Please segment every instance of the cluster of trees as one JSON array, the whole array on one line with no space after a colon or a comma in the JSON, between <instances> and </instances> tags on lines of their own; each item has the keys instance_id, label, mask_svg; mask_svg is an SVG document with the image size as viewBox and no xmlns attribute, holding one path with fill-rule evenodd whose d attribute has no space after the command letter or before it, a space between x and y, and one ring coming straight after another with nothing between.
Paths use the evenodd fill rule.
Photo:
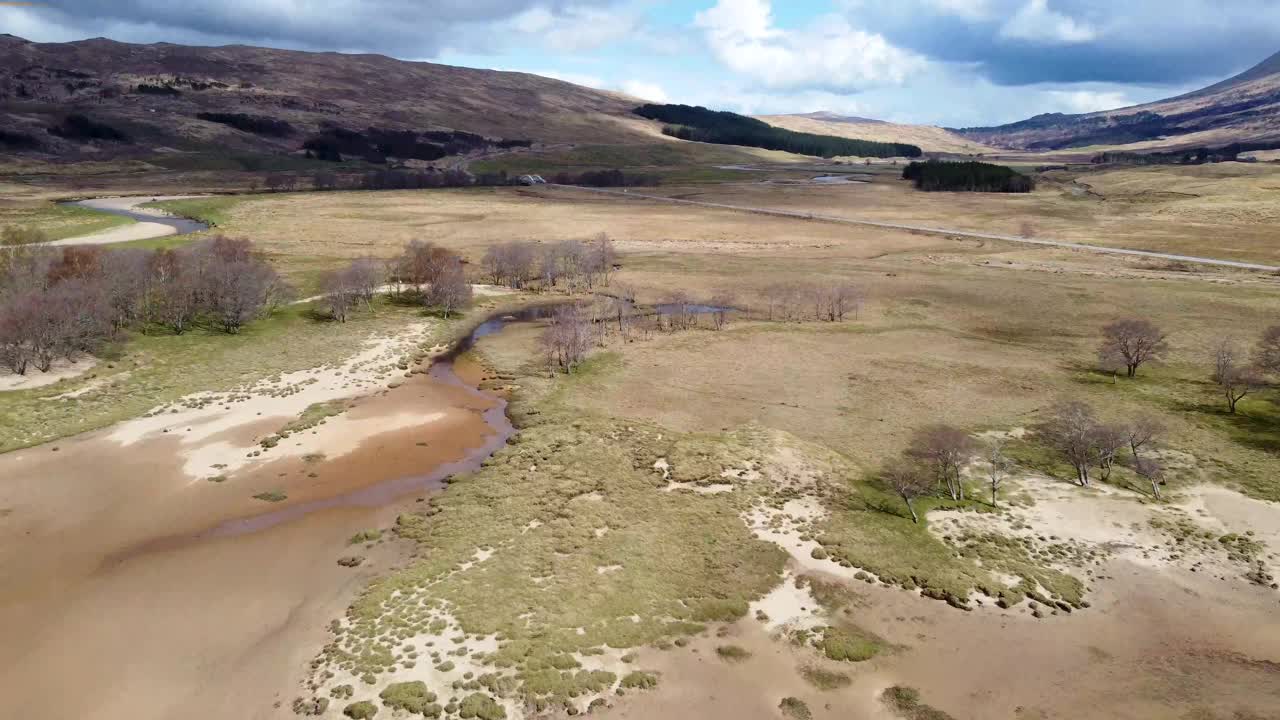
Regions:
<instances>
[{"instance_id":1,"label":"cluster of trees","mask_svg":"<svg viewBox=\"0 0 1280 720\"><path fill-rule=\"evenodd\" d=\"M1269 386L1268 375L1280 375L1280 326L1272 326L1265 331L1256 343L1252 357L1241 348L1238 342L1229 338L1222 339L1214 348L1209 378L1221 393L1229 413L1235 414L1241 400ZM1165 333L1153 323L1145 319L1131 318L1112 322L1102 328L1102 339L1098 352L1100 363L1103 369L1117 376L1123 370L1128 378L1135 377L1142 365L1165 358L1169 349Z\"/></svg>"},{"instance_id":2,"label":"cluster of trees","mask_svg":"<svg viewBox=\"0 0 1280 720\"><path fill-rule=\"evenodd\" d=\"M1241 153L1278 149L1280 143L1271 142L1235 143L1219 147L1200 147L1176 151L1142 153L1113 151L1099 153L1090 160L1094 164L1159 165L1171 165L1175 164L1190 165L1238 161Z\"/></svg>"},{"instance_id":3,"label":"cluster of trees","mask_svg":"<svg viewBox=\"0 0 1280 720\"><path fill-rule=\"evenodd\" d=\"M520 139L491 139L477 134L460 131L437 131L395 130L368 126L363 132L335 126L331 126L305 140L303 146L309 156L322 160L340 162L345 158L355 157L377 164L385 163L389 157L432 161L451 155L457 155L493 147L504 148L531 146L532 141Z\"/></svg>"},{"instance_id":4,"label":"cluster of trees","mask_svg":"<svg viewBox=\"0 0 1280 720\"><path fill-rule=\"evenodd\" d=\"M47 128L48 133L56 136L75 141L89 141L100 140L126 143L131 141L127 134L107 124L93 120L82 114L74 113L66 116L60 124Z\"/></svg>"},{"instance_id":5,"label":"cluster of trees","mask_svg":"<svg viewBox=\"0 0 1280 720\"><path fill-rule=\"evenodd\" d=\"M227 125L241 131L269 137L287 137L295 133L295 128L287 121L267 116L253 115L241 113L202 112L197 114L198 119Z\"/></svg>"},{"instance_id":6,"label":"cluster of trees","mask_svg":"<svg viewBox=\"0 0 1280 720\"><path fill-rule=\"evenodd\" d=\"M236 333L249 322L268 313L290 296L291 290L247 240L217 236L174 250L106 249L94 246L73 246L61 248L13 247L0 255L0 364L17 374L25 374L30 366L47 372L58 357L74 361L80 354L91 353L132 326L147 332L162 328L179 335L200 322L227 333Z\"/></svg>"},{"instance_id":7,"label":"cluster of trees","mask_svg":"<svg viewBox=\"0 0 1280 720\"><path fill-rule=\"evenodd\" d=\"M482 259L482 268L487 278L494 284L519 289L539 288L546 292L561 286L571 293L592 289L598 285L608 285L618 260L617 252L611 239L603 233L590 241L567 240L546 244L529 241L513 241L491 246Z\"/></svg>"},{"instance_id":8,"label":"cluster of trees","mask_svg":"<svg viewBox=\"0 0 1280 720\"><path fill-rule=\"evenodd\" d=\"M651 187L660 185L661 177L655 174L635 173L629 174L617 169L612 170L586 171L576 174L564 171L559 172L550 177L550 182L562 185L576 185L590 187L638 187L647 186Z\"/></svg>"},{"instance_id":9,"label":"cluster of trees","mask_svg":"<svg viewBox=\"0 0 1280 720\"><path fill-rule=\"evenodd\" d=\"M1164 434L1165 428L1159 421L1149 417L1140 417L1127 424L1106 423L1099 419L1091 406L1081 401L1066 401L1055 405L1035 430L1035 437L1073 467L1080 486L1088 486L1091 481L1090 471L1096 468L1104 481L1108 479L1122 452L1128 449L1130 456L1129 466L1136 474L1150 482L1153 494L1157 499L1161 497L1160 486L1164 480L1164 469L1155 458L1141 455L1143 448L1148 448Z\"/></svg>"},{"instance_id":10,"label":"cluster of trees","mask_svg":"<svg viewBox=\"0 0 1280 720\"><path fill-rule=\"evenodd\" d=\"M926 426L913 433L908 446L901 457L887 464L879 474L883 483L903 500L913 521L920 522L914 503L918 498L931 496L948 497L955 501L965 501L964 469L981 449L986 466L984 481L990 488L992 506L998 504L998 490L1007 476L1012 463L1004 454L1002 439L991 439L984 447L980 446L964 431L952 425L939 423Z\"/></svg>"},{"instance_id":11,"label":"cluster of trees","mask_svg":"<svg viewBox=\"0 0 1280 720\"><path fill-rule=\"evenodd\" d=\"M361 306L369 307L379 289L388 284L399 300L413 300L448 317L471 300L472 292L461 258L456 253L428 242L410 241L400 255L388 261L371 258L357 258L344 267L326 274L322 279L322 303L334 319L344 323L352 311Z\"/></svg>"},{"instance_id":12,"label":"cluster of trees","mask_svg":"<svg viewBox=\"0 0 1280 720\"><path fill-rule=\"evenodd\" d=\"M827 158L838 156L889 157L920 157L923 153L918 146L899 143L886 143L791 131L770 125L760 120L730 112L710 110L704 107L672 104L647 104L633 110L636 115L666 123L663 133L680 139L711 143L759 147Z\"/></svg>"},{"instance_id":13,"label":"cluster of trees","mask_svg":"<svg viewBox=\"0 0 1280 720\"><path fill-rule=\"evenodd\" d=\"M925 191L957 191L980 192L1028 193L1035 189L1035 180L1004 166L974 161L958 162L931 160L926 162L912 162L903 170L903 179L912 181L917 189Z\"/></svg>"},{"instance_id":14,"label":"cluster of trees","mask_svg":"<svg viewBox=\"0 0 1280 720\"><path fill-rule=\"evenodd\" d=\"M822 283L804 282L791 282L771 285L763 290L763 299L767 319L791 322L818 321L841 322L850 314L857 318L864 300L863 291L855 285L843 282Z\"/></svg>"}]
</instances>

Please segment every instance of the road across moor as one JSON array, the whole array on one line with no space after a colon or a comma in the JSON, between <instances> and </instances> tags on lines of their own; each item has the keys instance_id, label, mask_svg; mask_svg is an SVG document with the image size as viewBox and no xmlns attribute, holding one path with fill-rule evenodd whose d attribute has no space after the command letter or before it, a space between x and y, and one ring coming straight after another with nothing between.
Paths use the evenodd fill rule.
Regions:
<instances>
[{"instance_id":1,"label":"road across moor","mask_svg":"<svg viewBox=\"0 0 1280 720\"><path fill-rule=\"evenodd\" d=\"M950 236L991 240L1078 250L1108 254L1124 255L1240 269L1274 272L1280 272L1280 266L1123 248L1108 247L1061 241L951 229L875 221L760 207L744 206L666 197L620 190L551 184L547 187L614 195L626 198L655 201L778 216L908 231Z\"/></svg>"}]
</instances>

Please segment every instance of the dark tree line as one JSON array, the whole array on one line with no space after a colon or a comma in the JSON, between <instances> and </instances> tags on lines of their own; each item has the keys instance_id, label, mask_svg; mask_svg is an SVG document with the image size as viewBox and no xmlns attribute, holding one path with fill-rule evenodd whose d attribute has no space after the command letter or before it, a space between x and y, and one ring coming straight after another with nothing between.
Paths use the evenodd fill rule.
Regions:
<instances>
[{"instance_id":1,"label":"dark tree line","mask_svg":"<svg viewBox=\"0 0 1280 720\"><path fill-rule=\"evenodd\" d=\"M241 131L269 137L287 137L294 134L295 130L291 124L284 120L265 116L240 113L202 112L197 114L198 119L227 125Z\"/></svg>"},{"instance_id":2,"label":"dark tree line","mask_svg":"<svg viewBox=\"0 0 1280 720\"><path fill-rule=\"evenodd\" d=\"M903 170L903 179L912 181L917 189L925 191L947 191L1029 193L1035 189L1035 181L1030 177L1021 174L1007 167L974 161L954 162L932 160L925 162L912 162Z\"/></svg>"},{"instance_id":3,"label":"dark tree line","mask_svg":"<svg viewBox=\"0 0 1280 720\"><path fill-rule=\"evenodd\" d=\"M304 140L303 147L310 156L327 161L340 162L345 158L357 157L376 164L386 163L388 157L433 161L448 156L491 148L529 147L533 142L521 139L491 139L477 134L460 131L430 131L402 130L368 127L363 132L335 126L331 126Z\"/></svg>"},{"instance_id":4,"label":"dark tree line","mask_svg":"<svg viewBox=\"0 0 1280 720\"><path fill-rule=\"evenodd\" d=\"M798 132L776 127L756 119L730 112L710 110L704 107L672 104L646 104L632 111L642 117L667 123L663 133L684 140L765 148L827 158L838 156L887 157L920 157L923 151L915 145L877 142Z\"/></svg>"},{"instance_id":5,"label":"dark tree line","mask_svg":"<svg viewBox=\"0 0 1280 720\"><path fill-rule=\"evenodd\" d=\"M101 140L127 143L132 141L127 134L107 124L93 120L82 114L74 113L66 116L60 124L47 128L48 133L56 136L75 141Z\"/></svg>"},{"instance_id":6,"label":"dark tree line","mask_svg":"<svg viewBox=\"0 0 1280 720\"><path fill-rule=\"evenodd\" d=\"M128 328L149 332L160 330L180 334L199 323L227 333L237 333L244 325L267 314L290 296L291 290L247 240L217 236L175 250L105 249L96 246L42 247L10 247L0 252L0 364L21 375L31 367L47 372L58 357L73 360L119 337Z\"/></svg>"}]
</instances>

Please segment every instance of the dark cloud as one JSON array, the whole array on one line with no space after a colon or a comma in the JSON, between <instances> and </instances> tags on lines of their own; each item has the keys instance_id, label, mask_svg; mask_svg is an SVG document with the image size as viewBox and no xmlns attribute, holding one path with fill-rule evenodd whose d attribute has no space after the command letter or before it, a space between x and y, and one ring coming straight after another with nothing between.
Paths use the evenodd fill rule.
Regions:
<instances>
[{"instance_id":1,"label":"dark cloud","mask_svg":"<svg viewBox=\"0 0 1280 720\"><path fill-rule=\"evenodd\" d=\"M612 0L343 0L225 0L221 2L184 2L176 0L55 0L42 7L23 9L19 30L43 36L31 39L64 39L103 35L124 41L214 44L240 43L300 49L378 52L403 57L430 57L444 47L465 44L477 26L508 19L534 7L558 13L571 6L608 5Z\"/></svg>"},{"instance_id":2,"label":"dark cloud","mask_svg":"<svg viewBox=\"0 0 1280 720\"><path fill-rule=\"evenodd\" d=\"M940 61L971 64L995 83L1010 85L1092 82L1178 85L1227 75L1254 65L1280 49L1280 4L1272 0L1047 0L1027 25L1041 34L1030 37L1024 32L1010 32L1007 25L1033 0L950 0L902 0L893 4L845 0L845 13L854 25L882 34L893 43ZM1063 17L1088 38L1053 38Z\"/></svg>"}]
</instances>

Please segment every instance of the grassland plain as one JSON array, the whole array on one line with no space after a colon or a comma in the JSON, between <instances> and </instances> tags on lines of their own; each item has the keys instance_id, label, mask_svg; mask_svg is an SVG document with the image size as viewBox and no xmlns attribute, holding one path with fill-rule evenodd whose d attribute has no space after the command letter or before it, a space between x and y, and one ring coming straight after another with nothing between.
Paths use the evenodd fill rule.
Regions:
<instances>
[{"instance_id":1,"label":"grassland plain","mask_svg":"<svg viewBox=\"0 0 1280 720\"><path fill-rule=\"evenodd\" d=\"M1150 411L1172 428L1163 444L1178 460L1168 488L1175 501L1205 480L1240 488L1256 498L1277 498L1268 395L1246 402L1240 419L1217 413L1207 376L1210 350L1222 335L1250 340L1276 315L1276 279L1226 271L1187 272L1089 256L705 210L575 198L539 191L477 189L445 192L285 194L226 202L224 231L256 239L280 260L394 255L409 238L441 242L476 262L494 240L613 236L624 253L615 283L632 287L648 303L681 289L703 298L727 290L761 318L763 290L774 283L853 280L869 298L856 317L843 323L785 323L735 317L725 331L701 329L601 348L575 375L550 381L537 355L537 328L517 327L480 343L499 389L514 389L511 417L523 430L508 448L393 527L418 553L403 569L379 578L337 623L302 691L336 699L326 712L335 718L349 702L388 706L382 692L396 683L425 682L423 694L401 685L388 696L399 704L408 695L447 715L515 716L527 708L597 710L621 689L629 699L610 711L626 718L717 707L688 689L711 677L728 684L720 699L746 716L775 715L782 697L795 697L823 720L897 683L921 688L929 703L966 717L1011 712L1016 705L1051 716L1085 700L1052 674L1070 670L1123 717L1153 717L1176 686L1185 705L1216 695L1250 709L1280 696L1264 677L1273 646L1249 629L1265 600L1224 580L1111 564L1066 539L1011 543L983 521L1019 522L1046 502L1045 489L1146 511L1147 501L1118 470L1113 494L1075 493L1044 449L1030 442L1013 443L1020 474L1001 509L931 500L918 527L876 481L876 470L919 425L943 420L976 432L1025 428L1056 397L1082 397L1117 421ZM1171 359L1130 382L1092 371L1098 327L1130 313L1150 317L1170 332ZM821 608L781 651L760 616L776 592L791 606ZM992 670L1012 680L987 693L973 693L983 679L946 648L971 648L986 642ZM921 590L942 600L1003 600L1012 608L964 613L917 596ZM819 585L781 582L799 574L837 583L856 596L836 604ZM815 666L851 678L848 686L825 690L816 683L800 671ZM1032 628L1030 590L1063 614ZM720 661L715 648L732 644L751 654L737 664ZM1088 662L1083 637L1103 646L1115 662ZM806 202L842 202L843 189L817 189ZM1212 607L1213 628L1183 621ZM1170 639L1157 653L1139 631ZM1180 618L1165 618L1153 598L1163 598ZM973 523L940 532L956 516ZM998 626L1010 643L990 643ZM789 188L779 201L802 202ZM1139 580L1108 584L1119 573Z\"/></svg>"}]
</instances>

